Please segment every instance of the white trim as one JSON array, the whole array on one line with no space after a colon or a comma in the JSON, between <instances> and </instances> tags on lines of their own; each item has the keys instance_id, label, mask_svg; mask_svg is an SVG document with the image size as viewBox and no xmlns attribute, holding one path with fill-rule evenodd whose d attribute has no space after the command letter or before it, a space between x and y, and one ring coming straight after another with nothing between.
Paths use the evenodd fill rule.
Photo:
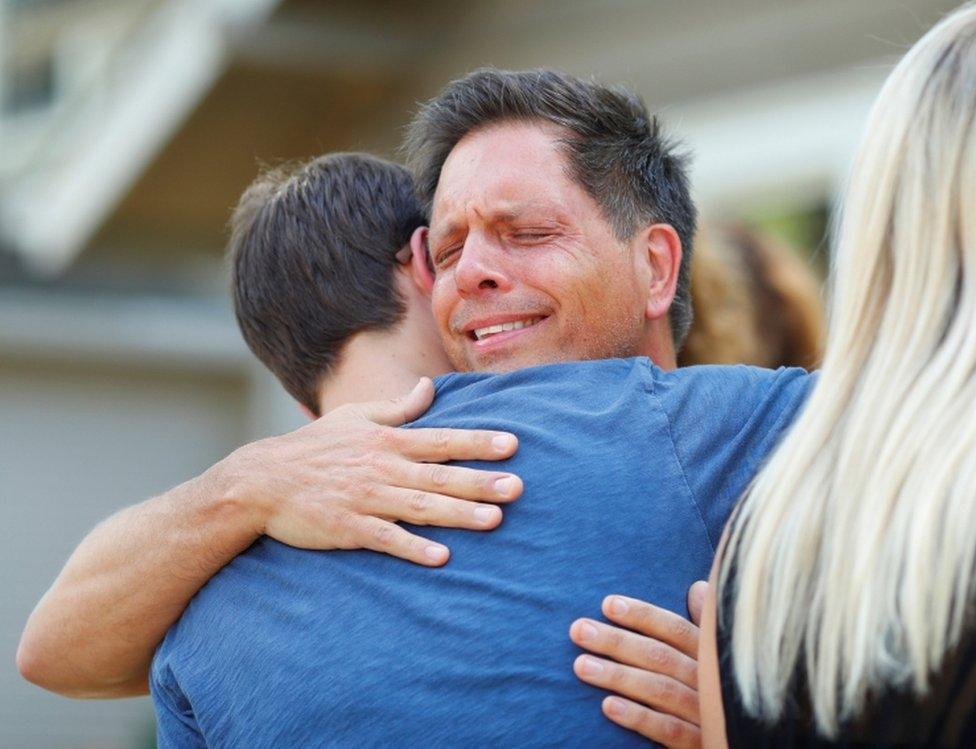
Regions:
<instances>
[{"instance_id":1,"label":"white trim","mask_svg":"<svg viewBox=\"0 0 976 749\"><path fill-rule=\"evenodd\" d=\"M231 375L245 374L253 359L243 343L232 316L219 302L143 298L119 298L5 289L0 291L0 358L58 361L73 365L84 364L149 367L162 370Z\"/></svg>"},{"instance_id":2,"label":"white trim","mask_svg":"<svg viewBox=\"0 0 976 749\"><path fill-rule=\"evenodd\" d=\"M801 79L779 85L672 107L663 113L665 122L693 151L692 182L698 201L706 211L727 211L758 203L789 203L828 196L843 185L872 103L888 71L889 64L882 62L828 75Z\"/></svg>"},{"instance_id":3,"label":"white trim","mask_svg":"<svg viewBox=\"0 0 976 749\"><path fill-rule=\"evenodd\" d=\"M161 4L112 66L112 86L101 91L74 92L78 106L49 134L41 160L28 175L7 187L0 208L0 227L6 239L37 270L51 273L62 270L81 250L161 148L167 142L209 90L226 63L229 48L224 39L228 24L255 23L267 17L280 0L182 0Z\"/></svg>"}]
</instances>

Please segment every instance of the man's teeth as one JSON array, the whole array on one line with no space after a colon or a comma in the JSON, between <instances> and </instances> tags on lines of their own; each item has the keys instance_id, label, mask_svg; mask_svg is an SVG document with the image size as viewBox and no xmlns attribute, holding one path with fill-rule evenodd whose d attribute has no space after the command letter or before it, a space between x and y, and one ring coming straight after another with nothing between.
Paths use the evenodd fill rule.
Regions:
<instances>
[{"instance_id":1,"label":"man's teeth","mask_svg":"<svg viewBox=\"0 0 976 749\"><path fill-rule=\"evenodd\" d=\"M480 341L487 337L498 333L526 328L538 323L542 318L537 317L516 321L475 329L473 332L476 339Z\"/></svg>"}]
</instances>

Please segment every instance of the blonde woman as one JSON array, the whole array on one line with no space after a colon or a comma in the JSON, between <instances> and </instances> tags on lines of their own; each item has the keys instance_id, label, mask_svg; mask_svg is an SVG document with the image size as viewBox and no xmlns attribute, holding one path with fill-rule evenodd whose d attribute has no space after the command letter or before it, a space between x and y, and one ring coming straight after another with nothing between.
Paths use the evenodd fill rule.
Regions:
<instances>
[{"instance_id":1,"label":"blonde woman","mask_svg":"<svg viewBox=\"0 0 976 749\"><path fill-rule=\"evenodd\" d=\"M820 377L801 416L749 489L730 525L712 575L714 594L706 597L699 652L702 736L705 747L976 746L976 235L976 8L969 4L940 22L905 56L887 81L873 110L844 205L838 241L828 343ZM664 717L652 710L654 702L635 693L634 669L613 663L618 687L631 700L610 697L603 705L610 719L639 731ZM634 665L653 644L635 634L618 632L616 660ZM686 729L675 744L693 745L696 737Z\"/></svg>"}]
</instances>

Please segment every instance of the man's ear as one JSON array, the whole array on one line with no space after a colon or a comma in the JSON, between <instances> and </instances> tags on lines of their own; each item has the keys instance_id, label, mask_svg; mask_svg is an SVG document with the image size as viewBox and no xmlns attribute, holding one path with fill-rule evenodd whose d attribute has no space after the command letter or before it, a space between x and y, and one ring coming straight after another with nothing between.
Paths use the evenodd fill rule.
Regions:
<instances>
[{"instance_id":1,"label":"man's ear","mask_svg":"<svg viewBox=\"0 0 976 749\"><path fill-rule=\"evenodd\" d=\"M642 259L646 261L649 274L649 285L645 316L651 320L665 318L668 314L674 297L683 254L681 239L674 228L668 224L653 224L643 229L637 236L638 245L637 249Z\"/></svg>"},{"instance_id":2,"label":"man's ear","mask_svg":"<svg viewBox=\"0 0 976 749\"><path fill-rule=\"evenodd\" d=\"M429 260L427 241L429 227L418 227L410 238L410 247L412 252L411 263L411 275L415 284L425 296L430 297L434 282L434 275Z\"/></svg>"}]
</instances>

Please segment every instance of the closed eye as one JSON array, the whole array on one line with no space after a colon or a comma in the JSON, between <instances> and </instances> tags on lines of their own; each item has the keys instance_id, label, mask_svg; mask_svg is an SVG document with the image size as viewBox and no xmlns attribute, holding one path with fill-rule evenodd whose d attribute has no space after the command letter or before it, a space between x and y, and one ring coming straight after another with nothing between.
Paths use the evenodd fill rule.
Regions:
<instances>
[{"instance_id":1,"label":"closed eye","mask_svg":"<svg viewBox=\"0 0 976 749\"><path fill-rule=\"evenodd\" d=\"M434 258L434 263L438 268L442 267L461 250L461 245L454 245L437 252Z\"/></svg>"},{"instance_id":2,"label":"closed eye","mask_svg":"<svg viewBox=\"0 0 976 749\"><path fill-rule=\"evenodd\" d=\"M512 235L515 240L526 242L533 242L544 241L553 237L554 236L551 232L540 231L536 232L518 232Z\"/></svg>"}]
</instances>

